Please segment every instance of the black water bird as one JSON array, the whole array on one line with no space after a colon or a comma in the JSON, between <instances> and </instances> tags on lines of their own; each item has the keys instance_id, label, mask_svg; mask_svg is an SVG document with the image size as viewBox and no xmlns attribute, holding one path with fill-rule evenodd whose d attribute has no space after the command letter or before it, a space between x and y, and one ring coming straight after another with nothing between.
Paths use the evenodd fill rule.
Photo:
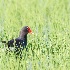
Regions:
<instances>
[{"instance_id":1,"label":"black water bird","mask_svg":"<svg viewBox=\"0 0 70 70\"><path fill-rule=\"evenodd\" d=\"M15 51L16 55L20 55L21 58L22 52L22 51L25 47L26 49L27 41L27 35L28 33L32 33L32 29L31 31L30 27L26 26L24 26L21 30L18 38L14 39L11 40L6 43L7 42L6 41L2 41L2 43L5 43L8 45L9 50L12 50L9 48L15 47L14 53Z\"/></svg>"}]
</instances>

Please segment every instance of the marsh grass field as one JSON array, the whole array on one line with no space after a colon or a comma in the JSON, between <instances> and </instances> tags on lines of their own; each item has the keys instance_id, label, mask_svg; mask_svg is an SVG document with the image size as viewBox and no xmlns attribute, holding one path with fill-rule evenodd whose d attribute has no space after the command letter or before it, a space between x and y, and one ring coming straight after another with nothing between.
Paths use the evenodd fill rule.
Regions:
<instances>
[{"instance_id":1,"label":"marsh grass field","mask_svg":"<svg viewBox=\"0 0 70 70\"><path fill-rule=\"evenodd\" d=\"M70 70L70 0L29 0L31 1L27 0L0 0L0 66L0 70ZM15 38L19 36L19 32L22 27L24 26L27 25L31 28L34 33L33 35L29 34L28 35L28 41L27 48L28 46L28 51L27 53L25 48L23 51L23 57L21 61L18 57L17 61L13 52L8 52L7 55L5 50L4 52L5 45L1 43L2 40L8 41L9 40Z\"/></svg>"}]
</instances>

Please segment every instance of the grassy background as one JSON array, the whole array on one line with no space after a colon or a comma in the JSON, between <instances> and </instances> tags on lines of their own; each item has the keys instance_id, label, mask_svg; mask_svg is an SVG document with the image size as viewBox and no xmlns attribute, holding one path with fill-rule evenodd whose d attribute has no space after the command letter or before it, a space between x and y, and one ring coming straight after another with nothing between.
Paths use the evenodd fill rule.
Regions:
<instances>
[{"instance_id":1,"label":"grassy background","mask_svg":"<svg viewBox=\"0 0 70 70\"><path fill-rule=\"evenodd\" d=\"M0 40L6 40L6 41L19 36L19 32L22 27L26 25L27 25L33 30L34 34L35 35L28 35L28 43L27 48L28 46L29 50L27 53L24 49L23 54L23 58L20 62L19 58L17 61L15 58L14 54L9 52L9 54L6 54L4 50L3 52L4 43L3 45L0 41L0 45L0 70L70 70L70 1L68 0L29 0L19 0L21 1L13 0L0 0Z\"/></svg>"}]
</instances>

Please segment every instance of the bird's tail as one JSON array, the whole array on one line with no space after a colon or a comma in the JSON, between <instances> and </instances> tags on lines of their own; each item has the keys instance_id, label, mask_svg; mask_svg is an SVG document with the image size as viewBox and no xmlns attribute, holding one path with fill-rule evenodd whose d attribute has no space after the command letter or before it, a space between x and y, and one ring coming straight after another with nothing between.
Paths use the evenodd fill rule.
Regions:
<instances>
[{"instance_id":1,"label":"bird's tail","mask_svg":"<svg viewBox=\"0 0 70 70\"><path fill-rule=\"evenodd\" d=\"M2 43L6 43L6 41L2 41Z\"/></svg>"}]
</instances>

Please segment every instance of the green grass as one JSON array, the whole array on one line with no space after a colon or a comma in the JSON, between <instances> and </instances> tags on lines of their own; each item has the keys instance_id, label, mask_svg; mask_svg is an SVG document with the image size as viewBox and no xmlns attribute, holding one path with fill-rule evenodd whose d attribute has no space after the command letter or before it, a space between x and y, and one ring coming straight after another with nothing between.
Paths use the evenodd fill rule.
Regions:
<instances>
[{"instance_id":1,"label":"green grass","mask_svg":"<svg viewBox=\"0 0 70 70\"><path fill-rule=\"evenodd\" d=\"M19 36L19 32L22 27L26 25L27 25L31 28L34 33L34 35L28 34L28 43L27 47L29 48L27 53L25 49L23 52L23 59L20 61L18 58L16 61L14 53L12 52L10 52L7 54L2 50L4 46L5 45L0 42L0 45L0 70L70 70L70 1L68 0L29 0L19 0L21 1L13 0L0 0L0 41L3 40L5 40L7 41L13 38L15 38Z\"/></svg>"}]
</instances>

